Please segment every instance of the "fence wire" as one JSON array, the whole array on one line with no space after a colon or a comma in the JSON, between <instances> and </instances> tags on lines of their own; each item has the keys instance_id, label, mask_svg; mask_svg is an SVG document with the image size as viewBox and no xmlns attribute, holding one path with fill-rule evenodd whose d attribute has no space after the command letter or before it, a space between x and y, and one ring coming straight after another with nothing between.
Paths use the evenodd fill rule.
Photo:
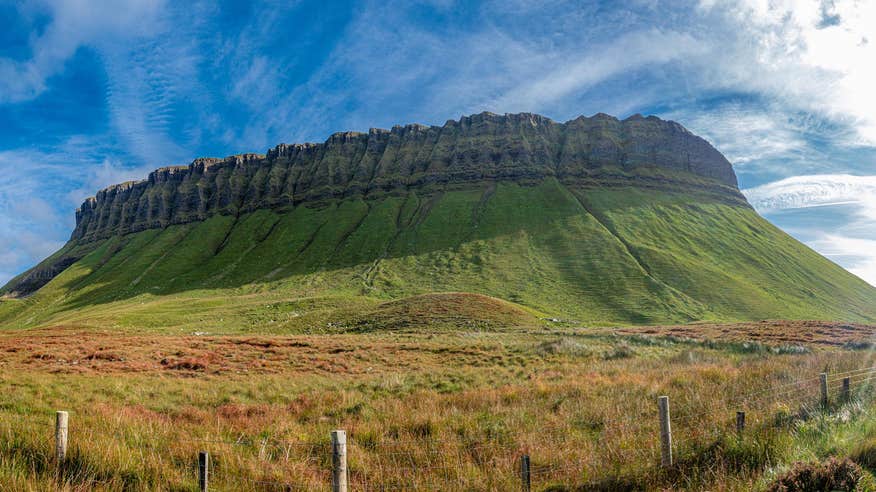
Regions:
<instances>
[{"instance_id":1,"label":"fence wire","mask_svg":"<svg viewBox=\"0 0 876 492\"><path fill-rule=\"evenodd\" d=\"M437 437L377 439L351 433L347 441L350 489L367 491L418 490L504 490L518 487L521 479L521 457L527 453L527 446L506 437L482 438L469 442L464 437L444 438ZM333 448L328 441L293 440L271 436L239 434L232 438L207 435L196 436L165 433L162 437L188 447L184 453L177 448L171 457L172 461L191 464L188 481L198 481L197 450L210 452L210 490L292 491L325 490L331 481ZM682 461L698 447L735 432L735 411L746 411L747 425L776 421L779 410L791 418L802 418L822 409L824 395L833 405L876 395L876 365L828 374L828 395L821 394L821 376L788 381L704 406L688 398L687 404L671 406L671 421L673 429L673 454ZM43 456L43 462L51 462L55 444L54 415L38 414L0 420L0 446L15 446ZM528 474L534 489L556 483L585 483L589 463L578 460L571 454L561 452L549 457L532 456ZM154 436L132 435L122 428L79 429L72 423L69 432L74 454L77 439L104 439L145 461L150 454L165 457L168 451ZM659 439L655 429L654 436L633 450L605 449L606 454L635 458L658 466L660 458ZM593 415L592 422L605 436L641 426L634 416ZM567 429L544 427L544 434L560 449L570 446L563 432ZM704 417L726 411L727 419L719 419L716 425L703 426ZM90 485L119 486L119 480L89 480ZM172 472L157 478L169 482L175 479ZM846 379L850 384L850 392L844 393L841 384ZM23 424L29 428L26 434L19 432Z\"/></svg>"}]
</instances>

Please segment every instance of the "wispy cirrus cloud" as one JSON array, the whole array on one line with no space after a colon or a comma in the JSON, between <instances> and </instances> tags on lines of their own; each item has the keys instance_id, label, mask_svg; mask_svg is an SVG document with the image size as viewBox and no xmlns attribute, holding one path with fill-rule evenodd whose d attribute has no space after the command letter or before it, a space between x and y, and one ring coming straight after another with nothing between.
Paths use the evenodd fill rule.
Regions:
<instances>
[{"instance_id":1,"label":"wispy cirrus cloud","mask_svg":"<svg viewBox=\"0 0 876 492\"><path fill-rule=\"evenodd\" d=\"M826 234L811 242L811 246L825 256L839 263L848 265L847 269L876 287L876 252L876 239L856 238L833 234Z\"/></svg>"},{"instance_id":2,"label":"wispy cirrus cloud","mask_svg":"<svg viewBox=\"0 0 876 492\"><path fill-rule=\"evenodd\" d=\"M744 190L747 197L754 207L764 212L769 212L787 209L846 204L859 204L863 215L876 221L876 176L832 175L804 175L792 177Z\"/></svg>"},{"instance_id":3,"label":"wispy cirrus cloud","mask_svg":"<svg viewBox=\"0 0 876 492\"><path fill-rule=\"evenodd\" d=\"M650 65L659 65L690 57L700 56L708 52L708 48L688 33L666 32L656 29L647 29L640 31L627 33L611 41L594 46L591 51L556 64L554 68L542 67L547 70L529 80L521 80L492 103L493 106L513 111L544 107L555 103L571 94L585 91L593 86L631 70L640 70Z\"/></svg>"},{"instance_id":4,"label":"wispy cirrus cloud","mask_svg":"<svg viewBox=\"0 0 876 492\"><path fill-rule=\"evenodd\" d=\"M64 218L55 204L48 203L41 192L42 187L53 185L42 177L56 168L57 164L37 162L24 153L5 151L0 153L0 174L5 178L0 184L0 252L0 273L4 273L7 279L20 270L22 264L34 264L47 256L63 244L63 235L69 227L69 220Z\"/></svg>"},{"instance_id":5,"label":"wispy cirrus cloud","mask_svg":"<svg viewBox=\"0 0 876 492\"><path fill-rule=\"evenodd\" d=\"M18 102L35 98L45 91L48 78L64 70L66 62L82 47L118 42L119 39L137 39L147 35L152 31L153 23L164 5L164 0L126 0L122 2L106 0L89 1L81 0L63 0L54 2L31 0L23 3L20 9L22 14L29 16L49 12L51 20L42 33L33 38L31 45L32 57L25 60L16 60L8 58L0 58L0 103Z\"/></svg>"},{"instance_id":6,"label":"wispy cirrus cloud","mask_svg":"<svg viewBox=\"0 0 876 492\"><path fill-rule=\"evenodd\" d=\"M759 175L787 176L788 161L792 161L798 172L812 171L816 171L824 166L824 161L818 159L820 152L813 146L807 129L794 124L790 116L782 113L778 107L775 112L732 101L725 103L711 104L706 108L697 106L671 110L663 112L664 117L684 122L687 128L710 141L733 163L737 171L743 174L753 172Z\"/></svg>"}]
</instances>

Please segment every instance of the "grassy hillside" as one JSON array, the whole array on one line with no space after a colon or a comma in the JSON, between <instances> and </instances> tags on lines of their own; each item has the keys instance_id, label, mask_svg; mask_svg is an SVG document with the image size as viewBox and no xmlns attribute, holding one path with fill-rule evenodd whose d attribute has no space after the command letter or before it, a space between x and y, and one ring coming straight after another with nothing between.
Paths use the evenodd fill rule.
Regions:
<instances>
[{"instance_id":1,"label":"grassy hillside","mask_svg":"<svg viewBox=\"0 0 876 492\"><path fill-rule=\"evenodd\" d=\"M757 215L750 207L695 194L625 187L592 189L574 188L551 179L529 186L508 182L420 195L416 192L370 200L352 199L281 211L262 210L237 216L215 216L204 221L135 233L102 241L89 253L28 298L0 302L0 322L4 327L19 328L54 324L175 331L243 332L254 329L279 332L319 332L362 328L362 316L387 311L386 302L436 292L464 292L482 294L513 303L517 319L503 313L502 324L533 324L537 317L556 317L585 324L652 323L776 318L869 321L876 319L876 289L802 245ZM456 303L476 320L475 311L492 312L495 307L472 296ZM397 314L419 310L402 310L391 317L390 326L404 326ZM422 297L410 302L422 308Z\"/></svg>"}]
</instances>

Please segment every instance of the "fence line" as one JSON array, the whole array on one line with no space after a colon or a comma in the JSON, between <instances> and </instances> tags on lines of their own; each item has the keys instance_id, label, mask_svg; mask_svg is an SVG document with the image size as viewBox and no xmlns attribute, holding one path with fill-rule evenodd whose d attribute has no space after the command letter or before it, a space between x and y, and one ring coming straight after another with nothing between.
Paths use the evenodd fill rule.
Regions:
<instances>
[{"instance_id":1,"label":"fence line","mask_svg":"<svg viewBox=\"0 0 876 492\"><path fill-rule=\"evenodd\" d=\"M463 440L422 438L387 440L362 439L338 429L323 443L241 435L236 439L180 436L175 441L210 446L248 447L258 451L262 461L267 445L285 447L288 462L291 450L305 451L305 456L296 456L294 460L308 466L324 466L303 481L245 477L227 472L223 453L213 454L206 448L191 458L197 463L194 474L200 491L211 490L211 484L246 484L263 488L286 490L311 490L329 477L334 492L347 492L351 490L409 490L413 489L446 490L448 485L458 486L471 480L457 473L467 466L487 467L503 475L494 477L488 474L483 485L517 480L522 490L529 491L533 484L571 473L581 473L586 463L544 464L523 447L511 449L498 436L467 443ZM859 397L876 385L876 366L798 380L776 386L771 390L761 390L721 403L728 412L726 423L704 429L696 424L694 404L680 407L681 413L671 407L669 395L658 398L658 426L660 466L675 467L680 461L679 444L725 435L731 430L742 436L758 420L757 416L776 403L797 404L808 411L819 407L830 412L829 405L850 401L853 390ZM63 466L69 455L67 445L76 441L75 416L59 410L52 427L48 414L37 421L26 415L28 423L55 430L38 441L42 444L53 444L52 458L56 466ZM377 454L377 461L364 468L348 469L348 456L356 457L360 451ZM122 429L104 432L132 448L154 451L161 449L150 442L132 445ZM463 457L482 450L498 451L482 462L464 463ZM593 416L603 426L630 424L629 420ZM654 460L654 449L643 445L642 456ZM461 446L455 457L439 445ZM390 469L401 476L387 480L383 472ZM401 446L414 446L415 450L400 450ZM9 423L9 432L14 432L14 425ZM702 407L700 411L715 412Z\"/></svg>"}]
</instances>

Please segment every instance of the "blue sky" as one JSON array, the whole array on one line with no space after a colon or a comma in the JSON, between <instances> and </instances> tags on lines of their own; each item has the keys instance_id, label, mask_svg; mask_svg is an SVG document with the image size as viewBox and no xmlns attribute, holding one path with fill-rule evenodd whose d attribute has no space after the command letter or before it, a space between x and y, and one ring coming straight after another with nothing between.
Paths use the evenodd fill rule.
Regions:
<instances>
[{"instance_id":1,"label":"blue sky","mask_svg":"<svg viewBox=\"0 0 876 492\"><path fill-rule=\"evenodd\" d=\"M221 156L265 149L281 142L322 141L332 132L415 122L434 124L475 112L537 112L560 121L604 111L622 117L638 112L675 120L708 139L733 162L743 189L757 209L791 234L876 285L876 58L876 2L849 0L737 0L590 2L515 0L485 1L327 1L175 2L136 0L0 1L4 29L0 33L0 284L62 246L73 229L75 208L98 189L116 182L142 178L154 167L186 163L199 156Z\"/></svg>"}]
</instances>

